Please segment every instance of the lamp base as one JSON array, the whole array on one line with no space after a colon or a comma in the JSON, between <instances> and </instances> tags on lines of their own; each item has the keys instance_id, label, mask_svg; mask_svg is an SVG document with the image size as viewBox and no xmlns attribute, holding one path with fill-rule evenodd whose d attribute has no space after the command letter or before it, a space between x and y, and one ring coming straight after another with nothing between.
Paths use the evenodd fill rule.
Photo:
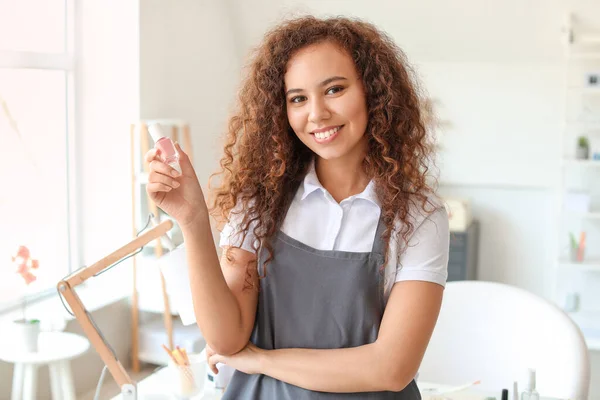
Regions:
<instances>
[{"instance_id":1,"label":"lamp base","mask_svg":"<svg viewBox=\"0 0 600 400\"><path fill-rule=\"evenodd\" d=\"M136 388L134 385L130 384L125 384L121 386L121 392L122 400L137 400L137 393Z\"/></svg>"}]
</instances>

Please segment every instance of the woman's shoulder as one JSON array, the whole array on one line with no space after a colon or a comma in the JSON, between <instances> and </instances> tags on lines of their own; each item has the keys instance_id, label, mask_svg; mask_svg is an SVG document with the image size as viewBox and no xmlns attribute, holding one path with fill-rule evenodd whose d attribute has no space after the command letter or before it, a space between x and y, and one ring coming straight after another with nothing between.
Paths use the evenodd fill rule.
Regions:
<instances>
[{"instance_id":1,"label":"woman's shoulder","mask_svg":"<svg viewBox=\"0 0 600 400\"><path fill-rule=\"evenodd\" d=\"M404 221L397 217L396 227L399 231L408 221L412 226L414 232L427 221L435 224L448 224L448 213L443 198L436 194L432 194L425 196L414 196L410 200L407 219Z\"/></svg>"},{"instance_id":2,"label":"woman's shoulder","mask_svg":"<svg viewBox=\"0 0 600 400\"><path fill-rule=\"evenodd\" d=\"M253 249L253 243L257 240L254 236L254 229L258 222L250 217L249 211L255 203L255 199L249 199L245 201L238 197L236 204L231 208L220 232L220 239L219 243L221 247L228 246L240 247L249 251Z\"/></svg>"}]
</instances>

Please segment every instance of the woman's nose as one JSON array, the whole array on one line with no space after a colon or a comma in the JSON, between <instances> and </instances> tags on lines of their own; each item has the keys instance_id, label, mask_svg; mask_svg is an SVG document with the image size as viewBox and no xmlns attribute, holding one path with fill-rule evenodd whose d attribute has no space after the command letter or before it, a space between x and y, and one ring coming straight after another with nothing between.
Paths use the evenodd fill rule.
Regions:
<instances>
[{"instance_id":1,"label":"woman's nose","mask_svg":"<svg viewBox=\"0 0 600 400\"><path fill-rule=\"evenodd\" d=\"M323 99L313 99L310 104L309 121L310 122L318 125L321 121L329 119L331 115L326 103Z\"/></svg>"}]
</instances>

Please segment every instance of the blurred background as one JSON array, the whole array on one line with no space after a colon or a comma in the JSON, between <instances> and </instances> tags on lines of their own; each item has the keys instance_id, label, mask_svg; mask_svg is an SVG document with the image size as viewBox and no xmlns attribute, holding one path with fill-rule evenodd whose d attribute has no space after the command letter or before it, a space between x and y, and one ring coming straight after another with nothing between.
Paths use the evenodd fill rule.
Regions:
<instances>
[{"instance_id":1,"label":"blurred background","mask_svg":"<svg viewBox=\"0 0 600 400\"><path fill-rule=\"evenodd\" d=\"M372 22L390 35L405 52L423 86L427 107L438 117L432 131L437 141L440 194L446 199L452 225L450 280L484 280L510 284L545 298L569 313L585 335L592 362L592 398L600 398L600 3L596 1L536 0L464 0L449 2L438 0L371 1L205 0L0 0L0 302L0 321L11 321L21 314L44 315L69 332L81 332L55 296L55 283L72 271L96 261L131 239L132 233L142 229L152 206L146 202L140 156L145 145L143 123L162 119L194 156L194 164L204 188L221 155L222 138L250 52L268 28L282 19L304 14L353 16ZM140 303L135 306L147 331L131 325L131 269L119 265L119 270L101 278L81 295L117 352L130 367L132 341L165 334L160 315L163 309L159 273L151 266L139 273ZM91 352L73 361L77 393L83 397L94 388L103 363ZM35 281L26 286L11 260L19 246L26 246L38 263ZM12 365L0 362L0 400L10 396ZM141 362L160 363L163 358L139 350ZM156 255L156 245L143 253L149 260ZM47 378L40 375L40 385L48 385ZM49 391L39 388L40 399Z\"/></svg>"}]
</instances>

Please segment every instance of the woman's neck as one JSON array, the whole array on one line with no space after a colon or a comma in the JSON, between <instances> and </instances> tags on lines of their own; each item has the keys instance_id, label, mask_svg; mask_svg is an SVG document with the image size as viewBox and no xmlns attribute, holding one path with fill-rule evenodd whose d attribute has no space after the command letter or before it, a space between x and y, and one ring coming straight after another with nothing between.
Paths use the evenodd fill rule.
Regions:
<instances>
[{"instance_id":1,"label":"woman's neck","mask_svg":"<svg viewBox=\"0 0 600 400\"><path fill-rule=\"evenodd\" d=\"M317 157L315 161L315 166L318 179L323 186L338 203L351 196L362 192L368 184L370 180L363 168L362 158L351 163L344 159L327 160Z\"/></svg>"}]
</instances>

